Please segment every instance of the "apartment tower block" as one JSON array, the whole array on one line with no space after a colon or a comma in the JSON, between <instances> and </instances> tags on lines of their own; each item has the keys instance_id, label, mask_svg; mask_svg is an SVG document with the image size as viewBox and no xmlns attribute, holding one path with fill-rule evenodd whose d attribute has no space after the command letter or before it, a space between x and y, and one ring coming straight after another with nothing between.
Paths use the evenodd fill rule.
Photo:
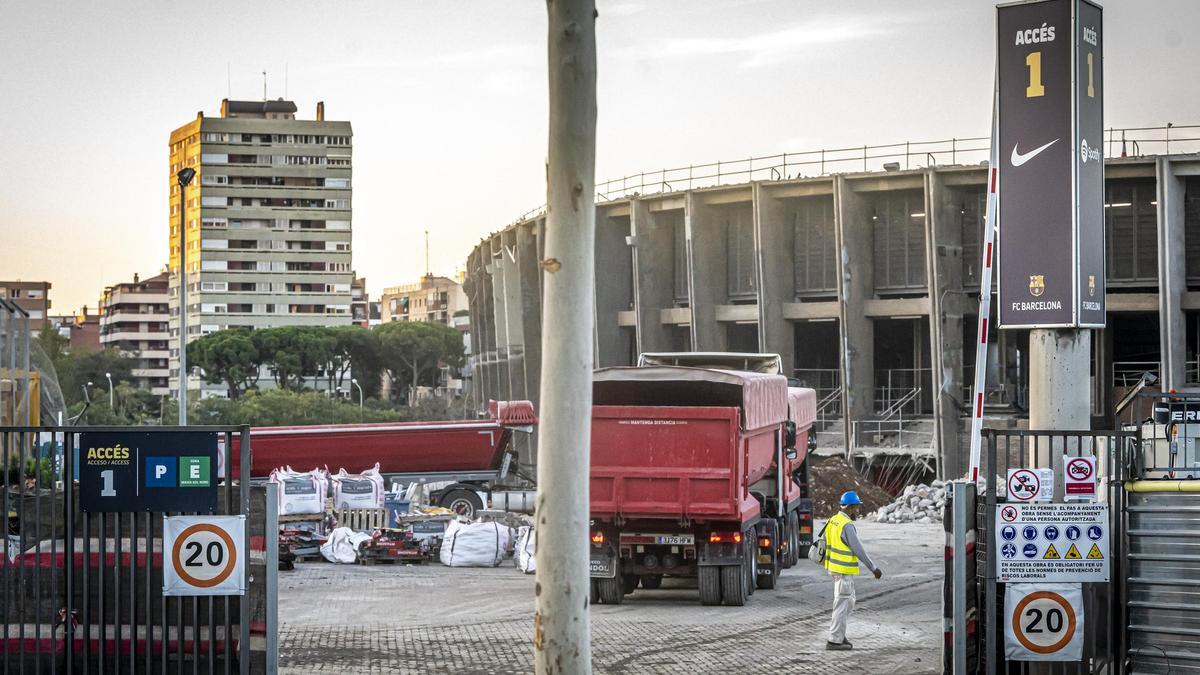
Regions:
<instances>
[{"instance_id":1,"label":"apartment tower block","mask_svg":"<svg viewBox=\"0 0 1200 675\"><path fill-rule=\"evenodd\" d=\"M352 133L350 121L325 121L323 102L316 105L316 120L296 120L297 107L291 100L239 101L224 99L219 117L205 117L202 113L170 134L169 215L171 330L170 386L173 397L178 395L178 284L180 207L186 220L188 341L225 328L348 325L352 319L351 213ZM187 166L197 171L186 191L187 203L181 206L176 173ZM188 390L202 390L203 395L222 393L220 386L202 385L193 367Z\"/></svg>"}]
</instances>

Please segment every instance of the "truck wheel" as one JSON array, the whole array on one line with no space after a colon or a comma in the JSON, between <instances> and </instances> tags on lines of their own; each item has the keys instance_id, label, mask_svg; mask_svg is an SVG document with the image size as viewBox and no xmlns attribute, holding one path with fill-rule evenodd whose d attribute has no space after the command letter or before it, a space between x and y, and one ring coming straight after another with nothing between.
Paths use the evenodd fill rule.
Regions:
<instances>
[{"instance_id":1,"label":"truck wheel","mask_svg":"<svg viewBox=\"0 0 1200 675\"><path fill-rule=\"evenodd\" d=\"M663 579L662 575L645 575L641 577L641 586L645 589L652 590L661 588L662 580Z\"/></svg>"},{"instance_id":2,"label":"truck wheel","mask_svg":"<svg viewBox=\"0 0 1200 675\"><path fill-rule=\"evenodd\" d=\"M449 491L439 500L439 505L452 511L459 515L465 516L473 519L477 511L483 508L483 502L475 492L462 488Z\"/></svg>"},{"instance_id":3,"label":"truck wheel","mask_svg":"<svg viewBox=\"0 0 1200 675\"><path fill-rule=\"evenodd\" d=\"M634 593L640 581L640 577L636 575L629 574L622 576L622 588L624 596Z\"/></svg>"},{"instance_id":4,"label":"truck wheel","mask_svg":"<svg viewBox=\"0 0 1200 675\"><path fill-rule=\"evenodd\" d=\"M724 604L728 606L743 606L747 600L746 564L744 560L741 564L724 566L720 567L721 587L721 597Z\"/></svg>"},{"instance_id":5,"label":"truck wheel","mask_svg":"<svg viewBox=\"0 0 1200 675\"><path fill-rule=\"evenodd\" d=\"M721 588L721 568L714 566L701 566L698 570L698 581L701 604L710 606L721 604L722 597Z\"/></svg>"},{"instance_id":6,"label":"truck wheel","mask_svg":"<svg viewBox=\"0 0 1200 675\"><path fill-rule=\"evenodd\" d=\"M597 580L598 594L600 600L603 604L616 605L622 604L624 595L622 577L619 575L609 579L601 579Z\"/></svg>"}]
</instances>

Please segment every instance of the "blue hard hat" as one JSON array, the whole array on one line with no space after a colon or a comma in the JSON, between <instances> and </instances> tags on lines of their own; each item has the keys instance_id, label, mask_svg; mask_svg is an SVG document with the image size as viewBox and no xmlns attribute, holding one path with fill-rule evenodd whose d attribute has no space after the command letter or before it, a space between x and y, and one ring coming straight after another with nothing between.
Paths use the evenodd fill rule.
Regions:
<instances>
[{"instance_id":1,"label":"blue hard hat","mask_svg":"<svg viewBox=\"0 0 1200 675\"><path fill-rule=\"evenodd\" d=\"M852 505L857 505L862 504L862 502L856 491L848 491L843 493L840 500L840 504L843 506Z\"/></svg>"}]
</instances>

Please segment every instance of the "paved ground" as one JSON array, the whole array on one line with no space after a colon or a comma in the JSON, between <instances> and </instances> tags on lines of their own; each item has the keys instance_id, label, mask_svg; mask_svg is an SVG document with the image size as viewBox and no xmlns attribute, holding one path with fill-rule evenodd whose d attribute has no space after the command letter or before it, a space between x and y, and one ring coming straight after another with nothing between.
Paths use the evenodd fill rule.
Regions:
<instances>
[{"instance_id":1,"label":"paved ground","mask_svg":"<svg viewBox=\"0 0 1200 675\"><path fill-rule=\"evenodd\" d=\"M597 673L857 673L914 675L940 672L941 614L940 603L943 537L940 525L894 525L863 523L860 530L866 547L886 574L880 582L865 576L857 582L858 603L848 633L856 648L850 652L825 652L824 646L833 586L823 572L806 561L784 573L776 590L756 592L744 608L701 607L695 588L678 581L659 591L638 591L619 606L596 605L592 608L594 664ZM309 563L280 574L281 664L283 673L532 673L533 576L521 575L509 562L497 569L450 569L439 565L367 567Z\"/></svg>"}]
</instances>

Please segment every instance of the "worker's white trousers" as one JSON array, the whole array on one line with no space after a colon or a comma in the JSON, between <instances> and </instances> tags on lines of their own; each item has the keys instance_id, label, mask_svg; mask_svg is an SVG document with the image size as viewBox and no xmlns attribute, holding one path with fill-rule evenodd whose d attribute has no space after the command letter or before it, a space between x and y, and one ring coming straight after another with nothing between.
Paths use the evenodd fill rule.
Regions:
<instances>
[{"instance_id":1,"label":"worker's white trousers","mask_svg":"<svg viewBox=\"0 0 1200 675\"><path fill-rule=\"evenodd\" d=\"M830 572L830 574L834 579L834 594L832 615L828 640L832 643L840 643L845 641L848 620L856 602L853 576Z\"/></svg>"}]
</instances>

